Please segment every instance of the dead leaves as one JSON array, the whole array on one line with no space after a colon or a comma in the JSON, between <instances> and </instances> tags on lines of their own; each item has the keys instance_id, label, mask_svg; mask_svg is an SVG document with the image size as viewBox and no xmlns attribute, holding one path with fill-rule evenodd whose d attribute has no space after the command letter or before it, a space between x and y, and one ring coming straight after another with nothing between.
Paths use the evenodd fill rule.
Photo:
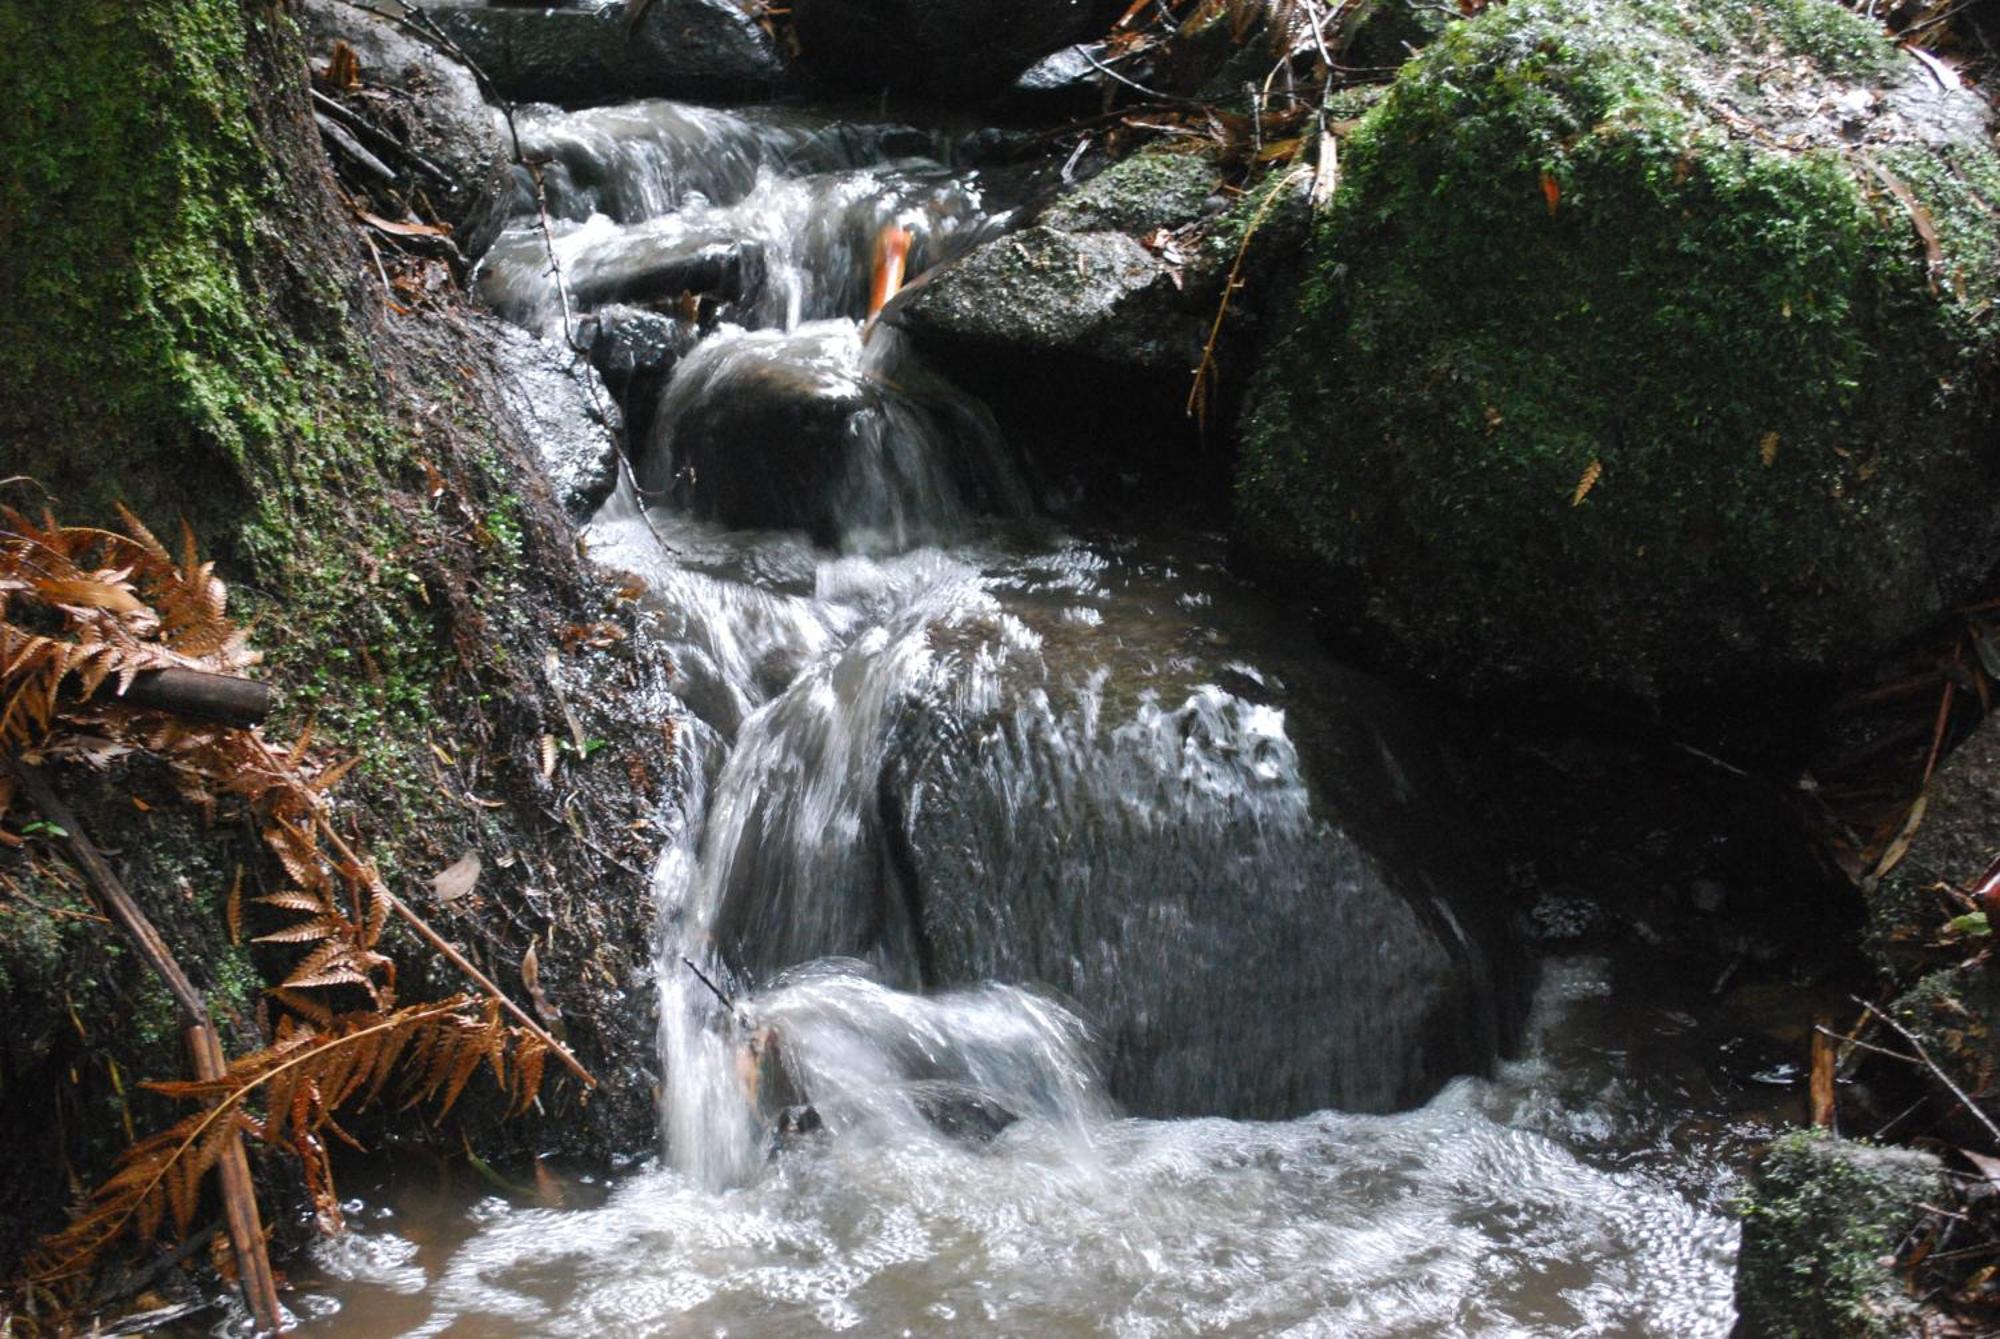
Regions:
<instances>
[{"instance_id":1,"label":"dead leaves","mask_svg":"<svg viewBox=\"0 0 2000 1339\"><path fill-rule=\"evenodd\" d=\"M1572 507L1581 506L1599 482L1604 472L1604 466L1600 460L1594 458L1586 467L1575 486L1571 498Z\"/></svg>"},{"instance_id":2,"label":"dead leaves","mask_svg":"<svg viewBox=\"0 0 2000 1339\"><path fill-rule=\"evenodd\" d=\"M135 517L120 509L128 535L89 528L60 526L49 516L39 523L10 508L0 510L0 748L30 752L46 742L65 709L64 694L87 700L109 683L121 695L144 670L179 668L236 674L256 663L245 635L226 618L227 595L211 564L198 563L191 532L184 531L183 558L179 563Z\"/></svg>"},{"instance_id":3,"label":"dead leaves","mask_svg":"<svg viewBox=\"0 0 2000 1339\"><path fill-rule=\"evenodd\" d=\"M506 1024L498 996L467 996L398 1008L394 964L377 948L394 903L378 872L332 825L327 795L360 761L314 754L310 726L288 747L269 744L253 729L197 724L128 706L99 688L126 689L141 672L169 667L235 673L258 660L227 613L227 593L185 529L178 559L128 511L123 535L0 511L0 749L100 763L139 750L164 761L182 798L212 817L225 803L246 813L283 878L280 888L248 897L240 865L225 895L223 917L232 943L244 939L246 902L289 919L252 940L300 955L280 985L267 992L277 1014L271 1043L239 1058L214 1080L147 1084L154 1091L201 1106L167 1130L134 1142L70 1226L40 1243L29 1262L29 1280L40 1285L85 1275L119 1239L188 1232L206 1179L236 1130L296 1153L305 1186L326 1224L339 1222L327 1139L353 1142L334 1117L389 1095L449 1112L482 1067L490 1072L511 1112L534 1102L551 1045L524 1014ZM480 875L480 861L470 852L432 885L444 903L468 894ZM0 780L0 814L14 797L12 780ZM528 980L538 1008L547 1008L537 980Z\"/></svg>"}]
</instances>

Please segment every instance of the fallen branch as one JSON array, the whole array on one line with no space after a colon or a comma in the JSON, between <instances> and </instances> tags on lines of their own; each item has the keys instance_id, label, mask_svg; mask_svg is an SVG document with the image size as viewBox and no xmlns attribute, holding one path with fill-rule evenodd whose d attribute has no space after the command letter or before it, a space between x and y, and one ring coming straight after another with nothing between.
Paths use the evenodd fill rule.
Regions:
<instances>
[{"instance_id":1,"label":"fallen branch","mask_svg":"<svg viewBox=\"0 0 2000 1339\"><path fill-rule=\"evenodd\" d=\"M315 825L346 863L365 878L372 893L382 898L426 944L448 960L541 1042L589 1088L597 1087L597 1081L566 1047L508 997L503 990L385 886L373 865L362 860L333 827L323 804L315 801L312 812ZM282 766L282 759L260 739L258 745L274 764Z\"/></svg>"},{"instance_id":2,"label":"fallen branch","mask_svg":"<svg viewBox=\"0 0 2000 1339\"><path fill-rule=\"evenodd\" d=\"M1996 1125L1964 1090L1932 1059L1920 1040L1895 1019L1866 1001L1857 1001L1868 1015L1872 1016L1895 1032L1911 1046L1918 1061L1963 1105L1970 1115L1984 1127L1994 1140L1996 1147L2000 1147L2000 1125Z\"/></svg>"},{"instance_id":3,"label":"fallen branch","mask_svg":"<svg viewBox=\"0 0 2000 1339\"><path fill-rule=\"evenodd\" d=\"M162 981L182 1016L184 1035L198 1080L206 1082L222 1078L227 1068L220 1042L204 999L179 966L158 931L135 902L39 769L15 759L5 761L14 779L45 819L66 831L69 848L97 892L98 899L140 956ZM282 1328L283 1315L277 1299L274 1277L265 1248L261 1218L240 1133L232 1128L226 1135L219 1167L226 1218L244 1298L259 1332L275 1334Z\"/></svg>"}]
</instances>

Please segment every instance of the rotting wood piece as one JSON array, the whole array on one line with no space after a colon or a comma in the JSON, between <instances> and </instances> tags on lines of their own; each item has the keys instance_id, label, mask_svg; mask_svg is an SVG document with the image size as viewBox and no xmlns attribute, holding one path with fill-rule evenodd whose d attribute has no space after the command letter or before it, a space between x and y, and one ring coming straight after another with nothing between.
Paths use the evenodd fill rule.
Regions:
<instances>
[{"instance_id":1,"label":"rotting wood piece","mask_svg":"<svg viewBox=\"0 0 2000 1339\"><path fill-rule=\"evenodd\" d=\"M223 1077L227 1067L219 1037L202 996L176 961L161 936L39 769L15 759L3 760L19 786L47 821L65 830L70 851L90 881L103 908L161 980L182 1015L184 1034L197 1078L206 1081ZM278 1301L250 1171L240 1132L230 1131L220 1161L220 1176L227 1223L244 1297L259 1334L277 1334L282 1328L283 1314Z\"/></svg>"},{"instance_id":2,"label":"rotting wood piece","mask_svg":"<svg viewBox=\"0 0 2000 1339\"><path fill-rule=\"evenodd\" d=\"M187 718L243 728L259 725L270 715L275 697L270 685L241 677L180 668L141 671L118 699L128 705L162 711ZM116 694L116 679L108 679L95 698L101 701Z\"/></svg>"}]
</instances>

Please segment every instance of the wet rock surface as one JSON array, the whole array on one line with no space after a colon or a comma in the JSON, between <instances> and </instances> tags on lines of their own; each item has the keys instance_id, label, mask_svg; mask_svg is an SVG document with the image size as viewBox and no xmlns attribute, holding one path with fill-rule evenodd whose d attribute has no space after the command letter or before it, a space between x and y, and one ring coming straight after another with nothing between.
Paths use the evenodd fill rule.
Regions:
<instances>
[{"instance_id":1,"label":"wet rock surface","mask_svg":"<svg viewBox=\"0 0 2000 1339\"><path fill-rule=\"evenodd\" d=\"M889 88L914 92L948 103L979 102L997 93L1041 57L1083 39L1098 36L1124 6L1112 0L800 0L793 8L804 63L815 78L831 85L871 92Z\"/></svg>"},{"instance_id":2,"label":"wet rock surface","mask_svg":"<svg viewBox=\"0 0 2000 1339\"><path fill-rule=\"evenodd\" d=\"M381 17L345 0L309 0L298 13L316 68L323 68L335 42L345 42L359 58L362 86L346 99L365 124L353 127L364 150L373 148L398 157L369 133L385 131L405 150L405 160L389 164L420 189L450 227L460 253L476 259L494 241L505 219L512 187L509 146L473 72L459 60Z\"/></svg>"},{"instance_id":3,"label":"wet rock surface","mask_svg":"<svg viewBox=\"0 0 2000 1339\"><path fill-rule=\"evenodd\" d=\"M618 432L622 429L617 408L585 358L516 327L495 323L490 327L494 340L495 384L523 439L532 444L559 503L572 519L584 519L610 491L617 475Z\"/></svg>"},{"instance_id":4,"label":"wet rock surface","mask_svg":"<svg viewBox=\"0 0 2000 1339\"><path fill-rule=\"evenodd\" d=\"M426 0L422 8L511 99L577 105L645 97L680 97L743 100L770 96L783 88L787 72L774 43L743 6L728 0L655 0L631 23L624 4L604 3L525 7L492 5L472 0Z\"/></svg>"},{"instance_id":5,"label":"wet rock surface","mask_svg":"<svg viewBox=\"0 0 2000 1339\"><path fill-rule=\"evenodd\" d=\"M1291 583L1308 575L1333 615L1410 667L1462 690L1712 692L1865 664L1970 592L1996 556L1990 422L1996 222L1974 203L2000 184L1977 96L1943 91L1920 64L1832 5L1644 6L1605 0L1588 4L1512 4L1453 27L1410 64L1344 147L1342 188L1314 235L1311 268L1263 369L1240 435L1237 537L1243 566ZM1936 224L1932 251L1902 193Z\"/></svg>"}]
</instances>

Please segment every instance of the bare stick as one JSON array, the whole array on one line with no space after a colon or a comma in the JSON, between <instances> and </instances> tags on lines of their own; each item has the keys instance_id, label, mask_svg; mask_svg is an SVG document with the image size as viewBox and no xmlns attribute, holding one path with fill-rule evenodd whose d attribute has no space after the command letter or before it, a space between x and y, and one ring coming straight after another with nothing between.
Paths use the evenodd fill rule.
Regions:
<instances>
[{"instance_id":1,"label":"bare stick","mask_svg":"<svg viewBox=\"0 0 2000 1339\"><path fill-rule=\"evenodd\" d=\"M177 963L157 929L134 900L39 769L16 759L5 759L6 765L39 813L66 832L69 849L96 890L100 902L148 966L160 977L182 1016L185 1037L197 1077L205 1081L223 1078L227 1063L203 997ZM276 1334L283 1325L249 1166L239 1131L230 1129L219 1166L222 1194L244 1299L260 1333Z\"/></svg>"},{"instance_id":2,"label":"bare stick","mask_svg":"<svg viewBox=\"0 0 2000 1339\"><path fill-rule=\"evenodd\" d=\"M2000 1145L2000 1129L1961 1087L1933 1061L1920 1040L1900 1023L1871 1004L1857 1000L1867 1014L1882 1022L1906 1041L1915 1051L1917 1059L1964 1105L1966 1109L1991 1135L1996 1145Z\"/></svg>"}]
</instances>

